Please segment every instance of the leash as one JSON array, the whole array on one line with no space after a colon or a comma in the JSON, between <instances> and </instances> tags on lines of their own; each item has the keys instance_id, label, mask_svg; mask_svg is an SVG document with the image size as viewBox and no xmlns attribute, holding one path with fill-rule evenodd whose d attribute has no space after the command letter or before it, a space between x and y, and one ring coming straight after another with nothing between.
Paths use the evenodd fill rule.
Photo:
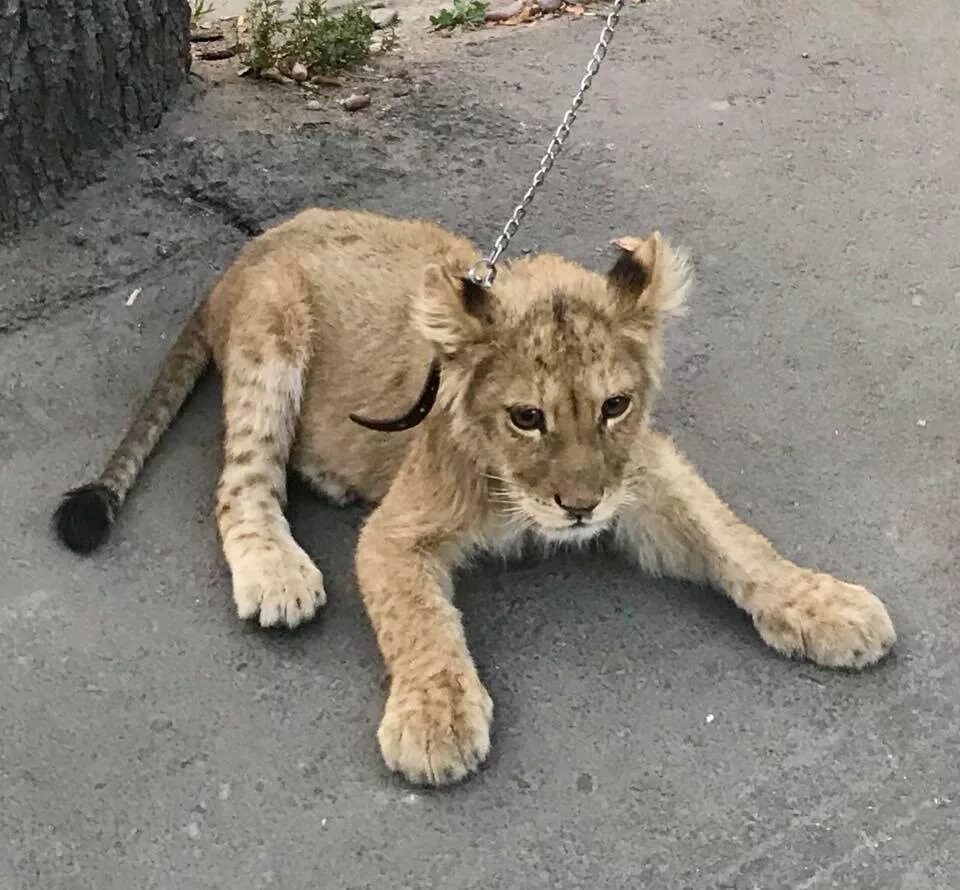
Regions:
<instances>
[{"instance_id":1,"label":"leash","mask_svg":"<svg viewBox=\"0 0 960 890\"><path fill-rule=\"evenodd\" d=\"M477 262L468 270L467 276L476 285L488 288L494 283L497 273L497 263L518 230L536 193L543 184L569 135L577 114L606 54L626 0L616 0L607 18L578 90L546 150L531 184L497 239L490 254ZM435 358L431 364L426 381L417 402L401 417L381 420L350 414L350 419L358 425L381 432L396 432L410 429L421 423L433 408L439 391L441 371L439 359Z\"/></svg>"},{"instance_id":2,"label":"leash","mask_svg":"<svg viewBox=\"0 0 960 890\"><path fill-rule=\"evenodd\" d=\"M546 150L530 186L508 220L489 255L478 261L468 270L467 275L473 283L488 288L494 283L497 273L497 262L518 230L536 193L543 184L569 135L573 124L587 92L605 57L626 0L615 0L613 7L606 20L598 42L593 52L578 90Z\"/></svg>"}]
</instances>

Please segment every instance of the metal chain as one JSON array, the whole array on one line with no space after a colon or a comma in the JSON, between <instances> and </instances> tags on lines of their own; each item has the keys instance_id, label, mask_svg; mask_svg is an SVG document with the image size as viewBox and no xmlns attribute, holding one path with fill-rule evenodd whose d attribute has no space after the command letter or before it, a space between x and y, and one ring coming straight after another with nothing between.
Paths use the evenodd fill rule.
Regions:
<instances>
[{"instance_id":1,"label":"metal chain","mask_svg":"<svg viewBox=\"0 0 960 890\"><path fill-rule=\"evenodd\" d=\"M518 230L537 191L543 184L570 133L571 127L582 104L586 94L605 57L626 0L616 0L608 16L571 106L566 112L549 145L530 186L497 239L489 256L476 262L468 271L469 278L476 284L489 287L493 284L497 273L496 264Z\"/></svg>"}]
</instances>

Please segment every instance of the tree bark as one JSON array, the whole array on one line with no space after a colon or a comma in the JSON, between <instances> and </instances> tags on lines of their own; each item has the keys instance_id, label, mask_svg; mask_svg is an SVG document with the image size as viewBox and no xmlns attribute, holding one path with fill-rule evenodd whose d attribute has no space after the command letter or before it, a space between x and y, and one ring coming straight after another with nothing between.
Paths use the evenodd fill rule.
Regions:
<instances>
[{"instance_id":1,"label":"tree bark","mask_svg":"<svg viewBox=\"0 0 960 890\"><path fill-rule=\"evenodd\" d=\"M0 0L0 232L26 220L38 209L54 202L69 187L85 184L97 172L104 150L119 144L129 134L156 126L178 87L184 82L190 67L190 12L188 0Z\"/></svg>"}]
</instances>

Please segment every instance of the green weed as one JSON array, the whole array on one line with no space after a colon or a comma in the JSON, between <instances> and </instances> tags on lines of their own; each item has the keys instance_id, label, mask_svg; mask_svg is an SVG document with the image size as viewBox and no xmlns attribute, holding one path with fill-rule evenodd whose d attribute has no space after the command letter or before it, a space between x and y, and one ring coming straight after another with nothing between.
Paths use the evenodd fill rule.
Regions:
<instances>
[{"instance_id":1,"label":"green weed","mask_svg":"<svg viewBox=\"0 0 960 890\"><path fill-rule=\"evenodd\" d=\"M484 22L489 3L478 0L472 0L468 3L463 0L454 0L453 8L443 8L435 15L430 17L430 21L435 30L451 30L459 27L467 29L480 27Z\"/></svg>"},{"instance_id":2,"label":"green weed","mask_svg":"<svg viewBox=\"0 0 960 890\"><path fill-rule=\"evenodd\" d=\"M329 74L357 64L369 55L371 38L376 28L367 10L355 5L334 13L328 11L324 0L299 0L288 19L282 17L281 0L252 0L246 12L251 34L244 61L256 71L301 62L311 74Z\"/></svg>"},{"instance_id":3,"label":"green weed","mask_svg":"<svg viewBox=\"0 0 960 890\"><path fill-rule=\"evenodd\" d=\"M284 31L284 23L281 17L282 7L282 0L252 0L247 9L246 15L250 30L250 40L246 50L246 63L257 72L276 66Z\"/></svg>"},{"instance_id":4,"label":"green weed","mask_svg":"<svg viewBox=\"0 0 960 890\"><path fill-rule=\"evenodd\" d=\"M350 6L338 13L330 13L326 8L324 0L299 0L286 26L282 55L301 61L312 74L329 74L356 64L368 56L375 26L367 10L357 6Z\"/></svg>"}]
</instances>

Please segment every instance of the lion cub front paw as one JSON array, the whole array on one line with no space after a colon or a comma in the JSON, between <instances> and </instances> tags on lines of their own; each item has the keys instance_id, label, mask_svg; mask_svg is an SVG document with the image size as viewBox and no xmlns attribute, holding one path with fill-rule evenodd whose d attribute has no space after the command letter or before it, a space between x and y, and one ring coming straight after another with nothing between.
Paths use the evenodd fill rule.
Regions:
<instances>
[{"instance_id":1,"label":"lion cub front paw","mask_svg":"<svg viewBox=\"0 0 960 890\"><path fill-rule=\"evenodd\" d=\"M422 681L393 681L378 735L381 751L387 766L413 783L439 785L459 781L477 768L489 752L493 703L472 667L468 665L461 669L446 669Z\"/></svg>"},{"instance_id":2,"label":"lion cub front paw","mask_svg":"<svg viewBox=\"0 0 960 890\"><path fill-rule=\"evenodd\" d=\"M754 623L766 644L787 655L804 657L818 664L829 667L861 668L879 661L892 647L896 638L895 630L885 606L876 596L863 587L841 581L828 574L806 573L780 596L773 606L759 610L754 616Z\"/></svg>"},{"instance_id":3,"label":"lion cub front paw","mask_svg":"<svg viewBox=\"0 0 960 890\"><path fill-rule=\"evenodd\" d=\"M311 619L326 600L322 574L298 545L292 541L279 543L270 542L263 547L251 548L241 556L230 560L233 582L233 593L238 615L243 620L259 614L259 623L264 627L282 625L291 628Z\"/></svg>"}]
</instances>

